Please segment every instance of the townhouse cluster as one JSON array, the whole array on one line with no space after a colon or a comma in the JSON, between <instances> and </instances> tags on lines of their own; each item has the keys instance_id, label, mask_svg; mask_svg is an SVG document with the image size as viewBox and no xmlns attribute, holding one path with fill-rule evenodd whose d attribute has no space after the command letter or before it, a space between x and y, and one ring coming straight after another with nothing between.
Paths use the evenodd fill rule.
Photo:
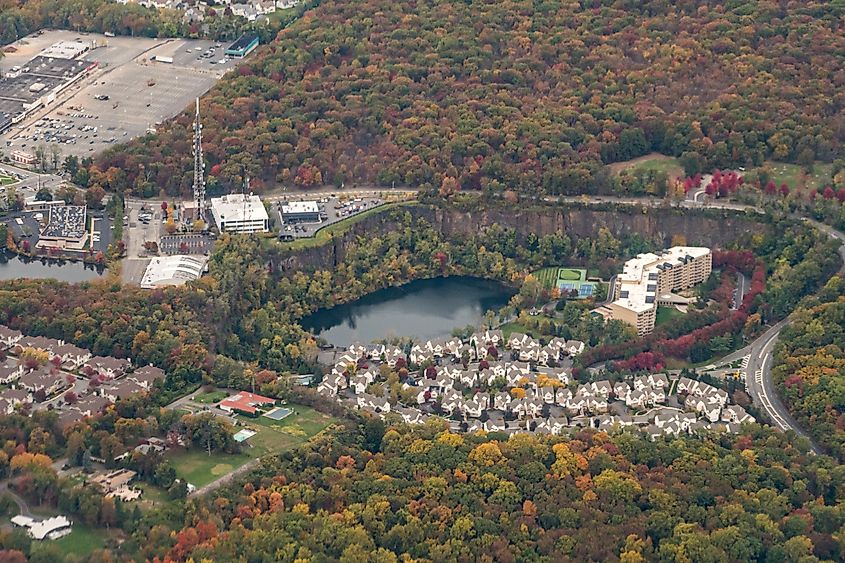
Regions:
<instances>
[{"instance_id":1,"label":"townhouse cluster","mask_svg":"<svg viewBox=\"0 0 845 563\"><path fill-rule=\"evenodd\" d=\"M25 336L19 331L0 325L0 350L9 355L0 367L0 384L9 387L0 392L0 414L10 414L22 405L31 405L35 408L52 408L59 413L58 423L63 429L86 417L95 415L117 401L150 391L157 380L163 380L166 374L160 369L153 366L133 367L130 361L109 356L94 356L90 351L65 342L61 340L37 336ZM35 362L31 365L25 358L35 356L48 360ZM68 391L73 391L72 398L65 395Z\"/></svg>"},{"instance_id":2,"label":"townhouse cluster","mask_svg":"<svg viewBox=\"0 0 845 563\"><path fill-rule=\"evenodd\" d=\"M583 343L555 338L543 344L526 335L515 333L506 339L498 330L475 334L466 342L456 338L413 345L407 357L401 348L381 345L371 346L351 345L336 361L331 371L318 386L319 393L382 417L392 413L411 424L421 423L431 416L446 417L455 431L496 431L510 433L527 432L559 434L568 429L585 428L609 429L615 426L636 426L653 438L664 435L696 434L705 431L737 431L741 423L755 421L741 406L729 404L727 392L700 381L664 374L648 374L616 382L600 380L578 385L571 376L571 356L584 351ZM408 376L402 383L404 402L392 401L383 384L382 364L392 368L409 367ZM379 388L384 392L377 395L372 391Z\"/></svg>"}]
</instances>

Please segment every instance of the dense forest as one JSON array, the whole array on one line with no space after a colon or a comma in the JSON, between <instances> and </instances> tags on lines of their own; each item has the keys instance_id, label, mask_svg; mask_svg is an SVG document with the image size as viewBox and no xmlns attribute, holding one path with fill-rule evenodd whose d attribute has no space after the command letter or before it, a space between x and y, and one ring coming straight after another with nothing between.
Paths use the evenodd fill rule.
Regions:
<instances>
[{"instance_id":1,"label":"dense forest","mask_svg":"<svg viewBox=\"0 0 845 563\"><path fill-rule=\"evenodd\" d=\"M791 324L782 331L776 354L776 363L772 372L780 394L798 420L827 451L840 460L845 462L845 296L845 287L840 277L834 277L816 298L795 312Z\"/></svg>"},{"instance_id":2,"label":"dense forest","mask_svg":"<svg viewBox=\"0 0 845 563\"><path fill-rule=\"evenodd\" d=\"M161 557L165 560L264 561L334 560L343 562L448 561L795 561L840 560L843 555L841 537L845 514L842 502L845 473L831 458L809 456L793 447L784 435L758 427L732 437L651 441L629 433L611 435L587 431L566 438L449 433L442 422L415 428L369 421L358 431L318 439L307 448L270 460L247 483L191 505L183 529L171 536L166 527L140 528L133 541L145 558Z\"/></svg>"},{"instance_id":3,"label":"dense forest","mask_svg":"<svg viewBox=\"0 0 845 563\"><path fill-rule=\"evenodd\" d=\"M841 85L844 79L842 21L845 7L836 2L607 1L399 2L343 2L328 0L280 33L276 40L215 87L203 100L204 136L212 192L241 186L245 171L258 191L265 185L374 184L500 190L507 188L555 193L604 192L613 184L605 165L656 151L680 157L687 173L762 163L764 159L809 162L840 157L845 126ZM185 195L190 187L190 116L184 115L158 133L112 150L97 160L91 177L108 189ZM110 184L103 173L113 167L125 171Z\"/></svg>"}]
</instances>

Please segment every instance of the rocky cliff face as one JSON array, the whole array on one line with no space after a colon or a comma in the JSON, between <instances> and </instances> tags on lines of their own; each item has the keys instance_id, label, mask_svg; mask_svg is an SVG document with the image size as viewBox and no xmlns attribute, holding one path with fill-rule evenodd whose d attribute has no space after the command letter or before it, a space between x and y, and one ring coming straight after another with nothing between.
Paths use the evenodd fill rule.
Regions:
<instances>
[{"instance_id":1,"label":"rocky cliff face","mask_svg":"<svg viewBox=\"0 0 845 563\"><path fill-rule=\"evenodd\" d=\"M607 228L614 236L619 237L636 233L648 239L662 241L662 246L670 246L674 235L684 235L687 244L714 247L722 247L753 232L769 229L768 224L760 223L757 216L727 211L693 211L670 208L655 208L621 207L604 209L568 206L553 206L513 210L498 208L465 211L451 207L418 204L371 215L353 224L349 230L321 246L295 252L282 251L273 260L283 271L319 269L329 268L342 261L350 244L359 236L371 236L375 233L388 232L399 228L403 214L409 213L416 219L424 219L446 235L467 235L478 232L494 224L514 229L520 237L531 233L542 236L558 232L567 233L573 240L595 237L600 228Z\"/></svg>"}]
</instances>

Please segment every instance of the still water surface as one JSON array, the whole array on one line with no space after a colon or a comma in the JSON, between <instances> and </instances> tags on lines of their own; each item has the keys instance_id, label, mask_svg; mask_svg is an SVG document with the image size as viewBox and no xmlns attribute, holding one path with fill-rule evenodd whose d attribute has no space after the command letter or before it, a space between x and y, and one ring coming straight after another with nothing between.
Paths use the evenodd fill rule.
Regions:
<instances>
[{"instance_id":1,"label":"still water surface","mask_svg":"<svg viewBox=\"0 0 845 563\"><path fill-rule=\"evenodd\" d=\"M79 262L46 260L36 259L30 260L21 258L16 255L11 255L0 253L0 280L8 280L21 278L40 279L52 278L71 283L75 283L95 279L103 275L105 268Z\"/></svg>"},{"instance_id":2,"label":"still water surface","mask_svg":"<svg viewBox=\"0 0 845 563\"><path fill-rule=\"evenodd\" d=\"M486 311L498 309L507 304L514 291L498 282L468 277L449 277L414 281L400 287L383 289L363 297L356 301L316 312L302 321L303 327L336 346L346 347L354 342L368 343L374 340L396 336L413 337L418 340L434 338L450 334L453 328L479 324Z\"/></svg>"}]
</instances>

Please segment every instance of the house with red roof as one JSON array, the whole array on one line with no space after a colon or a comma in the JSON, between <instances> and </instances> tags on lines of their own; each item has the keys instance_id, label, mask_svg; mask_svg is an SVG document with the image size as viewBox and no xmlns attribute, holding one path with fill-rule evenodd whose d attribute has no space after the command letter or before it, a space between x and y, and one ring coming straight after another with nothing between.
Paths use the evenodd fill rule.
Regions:
<instances>
[{"instance_id":1,"label":"house with red roof","mask_svg":"<svg viewBox=\"0 0 845 563\"><path fill-rule=\"evenodd\" d=\"M274 405L277 400L245 391L242 391L227 398L220 402L218 406L225 411L230 412L240 412L245 414L254 415L258 413L258 407L270 407Z\"/></svg>"}]
</instances>

